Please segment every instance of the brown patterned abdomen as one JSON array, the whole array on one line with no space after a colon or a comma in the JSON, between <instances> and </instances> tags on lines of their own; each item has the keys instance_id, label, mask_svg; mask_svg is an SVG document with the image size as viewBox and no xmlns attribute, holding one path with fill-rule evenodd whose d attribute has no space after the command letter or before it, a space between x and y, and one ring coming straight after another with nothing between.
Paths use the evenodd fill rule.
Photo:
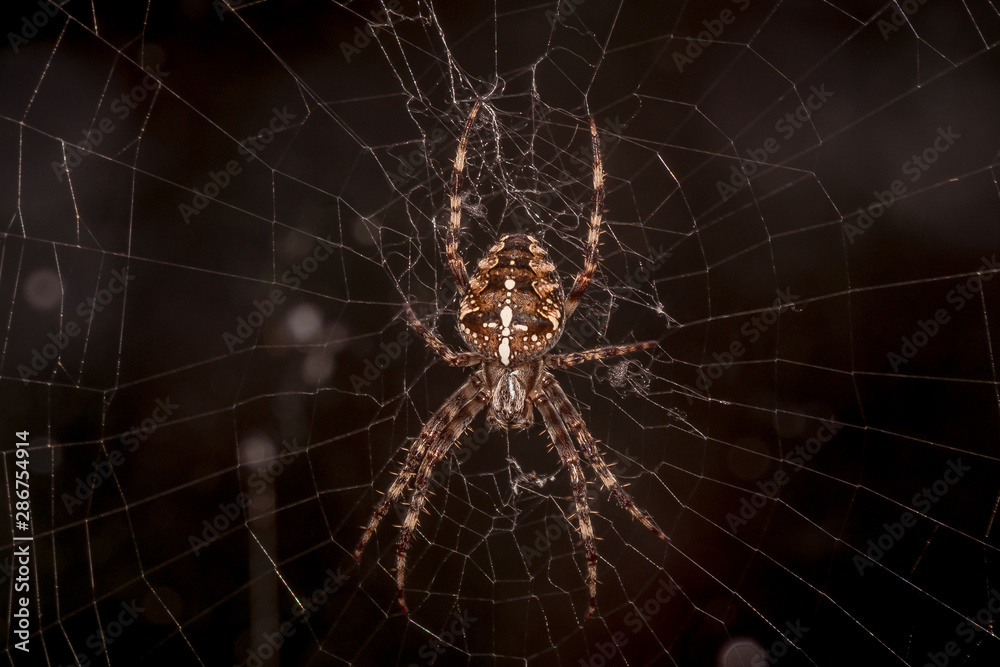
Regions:
<instances>
[{"instance_id":1,"label":"brown patterned abdomen","mask_svg":"<svg viewBox=\"0 0 1000 667\"><path fill-rule=\"evenodd\" d=\"M537 239L524 233L503 236L479 263L477 270L470 280L470 289L460 302L459 331L469 346L490 360L509 366L535 358L547 352L557 341L563 326L563 290L554 266L547 252Z\"/></svg>"}]
</instances>

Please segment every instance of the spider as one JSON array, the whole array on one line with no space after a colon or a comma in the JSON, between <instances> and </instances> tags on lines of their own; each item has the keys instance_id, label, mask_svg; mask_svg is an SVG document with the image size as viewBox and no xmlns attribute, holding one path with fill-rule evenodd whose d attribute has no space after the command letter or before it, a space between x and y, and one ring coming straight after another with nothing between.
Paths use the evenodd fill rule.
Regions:
<instances>
[{"instance_id":1,"label":"spider","mask_svg":"<svg viewBox=\"0 0 1000 667\"><path fill-rule=\"evenodd\" d=\"M413 482L413 491L397 543L397 599L407 615L404 592L407 553L427 496L433 470L473 419L484 408L491 428L522 429L533 424L533 409L538 410L570 479L579 531L587 558L589 598L588 619L596 609L597 551L588 502L588 489L580 458L590 464L613 498L659 538L669 541L646 511L638 507L609 468L582 418L549 370L652 348L656 341L600 347L578 352L551 354L568 320L578 306L596 270L605 190L598 134L593 118L589 119L593 154L593 199L584 263L567 297L546 248L533 236L521 233L504 235L491 247L470 278L458 249L462 208L461 189L468 137L480 107L477 101L468 115L454 161L450 194L450 218L444 250L461 297L457 328L469 351L453 351L436 334L422 324L407 304L405 311L409 324L449 366L479 366L428 420L406 455L402 468L373 513L354 551L356 562L390 508Z\"/></svg>"}]
</instances>

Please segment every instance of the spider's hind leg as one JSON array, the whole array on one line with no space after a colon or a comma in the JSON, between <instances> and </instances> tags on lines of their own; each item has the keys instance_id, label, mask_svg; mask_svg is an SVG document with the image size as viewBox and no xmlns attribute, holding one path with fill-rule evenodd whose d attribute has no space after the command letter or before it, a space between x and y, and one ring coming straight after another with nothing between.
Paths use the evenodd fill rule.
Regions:
<instances>
[{"instance_id":1,"label":"spider's hind leg","mask_svg":"<svg viewBox=\"0 0 1000 667\"><path fill-rule=\"evenodd\" d=\"M545 386L556 382L547 372L531 394L531 400L541 413L553 443L559 454L562 462L569 472L579 530L587 559L587 582L590 595L587 618L591 617L596 608L597 565L598 559L595 537L590 516L589 502L587 494L587 481L582 469L579 456L561 416L563 412L555 401L551 400L552 395Z\"/></svg>"},{"instance_id":2,"label":"spider's hind leg","mask_svg":"<svg viewBox=\"0 0 1000 667\"><path fill-rule=\"evenodd\" d=\"M377 505L354 552L355 559L359 560L364 547L375 532L380 522L394 502L398 501L412 478L414 487L410 503L397 544L397 576L398 598L403 610L407 611L403 595L407 551L419 519L419 513L425 503L434 467L442 459L470 422L483 408L489 400L489 391L478 374L469 379L445 401L426 423L417 439L410 448L402 469L383 498Z\"/></svg>"},{"instance_id":3,"label":"spider's hind leg","mask_svg":"<svg viewBox=\"0 0 1000 667\"><path fill-rule=\"evenodd\" d=\"M559 406L561 417L578 442L583 456L593 467L604 485L619 504L626 509L647 528L664 541L670 542L669 537L655 525L649 512L639 507L618 480L600 453L593 437L579 413L574 407L558 383L553 379L546 384L545 391L555 405Z\"/></svg>"}]
</instances>

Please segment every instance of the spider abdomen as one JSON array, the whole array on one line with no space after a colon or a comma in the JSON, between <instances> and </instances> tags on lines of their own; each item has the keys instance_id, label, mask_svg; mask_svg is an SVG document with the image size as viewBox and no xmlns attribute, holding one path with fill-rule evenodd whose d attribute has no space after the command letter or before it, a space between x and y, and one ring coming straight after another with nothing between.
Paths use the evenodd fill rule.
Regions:
<instances>
[{"instance_id":1,"label":"spider abdomen","mask_svg":"<svg viewBox=\"0 0 1000 667\"><path fill-rule=\"evenodd\" d=\"M460 332L468 345L487 358L507 366L535 358L545 353L556 343L563 328L563 292L556 269L546 250L536 238L525 234L511 234L502 237L479 263L476 271L470 280L470 288L461 301L459 319Z\"/></svg>"}]
</instances>

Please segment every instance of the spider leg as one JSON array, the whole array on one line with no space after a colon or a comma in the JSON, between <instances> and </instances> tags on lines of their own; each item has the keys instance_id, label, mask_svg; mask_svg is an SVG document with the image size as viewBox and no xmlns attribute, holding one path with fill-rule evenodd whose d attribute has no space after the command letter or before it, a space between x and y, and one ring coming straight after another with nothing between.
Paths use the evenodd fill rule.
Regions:
<instances>
[{"instance_id":1,"label":"spider leg","mask_svg":"<svg viewBox=\"0 0 1000 667\"><path fill-rule=\"evenodd\" d=\"M449 414L450 418L445 427L431 439L426 442L426 453L421 457L408 509L397 543L397 597L403 611L408 614L403 592L404 588L407 556L413 532L416 528L419 520L420 512L425 504L434 468L456 441L471 421L483 408L488 402L489 398L477 376L473 377L465 384L474 386L476 390L470 400L462 404L464 387L457 392L439 409L438 413L445 412Z\"/></svg>"},{"instance_id":2,"label":"spider leg","mask_svg":"<svg viewBox=\"0 0 1000 667\"><path fill-rule=\"evenodd\" d=\"M535 388L530 397L532 402L540 412L563 464L569 471L579 529L587 560L588 573L587 580L590 595L587 619L591 617L596 608L597 560L596 542L590 517L589 501L587 495L587 482L582 469L579 456L561 415L563 411L552 399L552 395L545 387L546 381L555 382L551 375L547 374L540 383L542 389Z\"/></svg>"},{"instance_id":3,"label":"spider leg","mask_svg":"<svg viewBox=\"0 0 1000 667\"><path fill-rule=\"evenodd\" d=\"M407 304L405 311L408 322L412 329L417 332L434 351L439 356L447 363L452 366L462 367L473 365L481 361L477 354L469 352L456 352L452 350L435 334L420 322L411 307Z\"/></svg>"},{"instance_id":4,"label":"spider leg","mask_svg":"<svg viewBox=\"0 0 1000 667\"><path fill-rule=\"evenodd\" d=\"M605 195L604 174L598 132L592 116L589 120L594 158L593 171L593 201L584 263L565 302L564 311L564 319L568 319L570 315L574 312L591 281L597 266L599 247L599 242L603 213L603 204Z\"/></svg>"},{"instance_id":5,"label":"spider leg","mask_svg":"<svg viewBox=\"0 0 1000 667\"><path fill-rule=\"evenodd\" d=\"M449 397L427 422L411 447L400 471L383 498L377 505L354 552L355 561L359 560L364 548L391 507L405 491L411 479L416 478L414 492L402 532L397 543L397 570L398 597L402 607L406 611L402 590L405 576L405 558L412 531L416 526L419 510L423 505L434 465L441 459L472 419L488 403L488 396L479 377L474 375Z\"/></svg>"},{"instance_id":6,"label":"spider leg","mask_svg":"<svg viewBox=\"0 0 1000 667\"><path fill-rule=\"evenodd\" d=\"M463 383L430 418L425 424L416 440L410 448L400 471L382 499L377 505L354 552L355 561L359 560L362 552L369 540L375 532L380 522L394 502L402 495L430 448L446 432L450 431L449 427L465 407L477 399L481 390L481 383L476 376Z\"/></svg>"},{"instance_id":7,"label":"spider leg","mask_svg":"<svg viewBox=\"0 0 1000 667\"><path fill-rule=\"evenodd\" d=\"M477 101L474 105L468 117L459 144L455 158L451 182L450 203L450 220L446 238L446 255L460 295L466 294L469 288L470 282L464 262L458 251L458 244L461 221L462 202L460 192L462 181L462 173L464 168L468 136L481 104Z\"/></svg>"},{"instance_id":8,"label":"spider leg","mask_svg":"<svg viewBox=\"0 0 1000 667\"><path fill-rule=\"evenodd\" d=\"M601 360L611 357L626 354L658 345L657 341L645 341L647 342L617 345L611 345L578 352L550 355L545 362L548 367L566 367L593 360Z\"/></svg>"},{"instance_id":9,"label":"spider leg","mask_svg":"<svg viewBox=\"0 0 1000 667\"><path fill-rule=\"evenodd\" d=\"M549 373L542 377L543 389L553 404L557 406L564 421L577 440L584 457L594 468L599 477L614 499L646 527L660 538L669 542L669 538L656 526L650 514L638 506L617 479L599 451L593 437L579 413L572 404L561 387Z\"/></svg>"}]
</instances>

